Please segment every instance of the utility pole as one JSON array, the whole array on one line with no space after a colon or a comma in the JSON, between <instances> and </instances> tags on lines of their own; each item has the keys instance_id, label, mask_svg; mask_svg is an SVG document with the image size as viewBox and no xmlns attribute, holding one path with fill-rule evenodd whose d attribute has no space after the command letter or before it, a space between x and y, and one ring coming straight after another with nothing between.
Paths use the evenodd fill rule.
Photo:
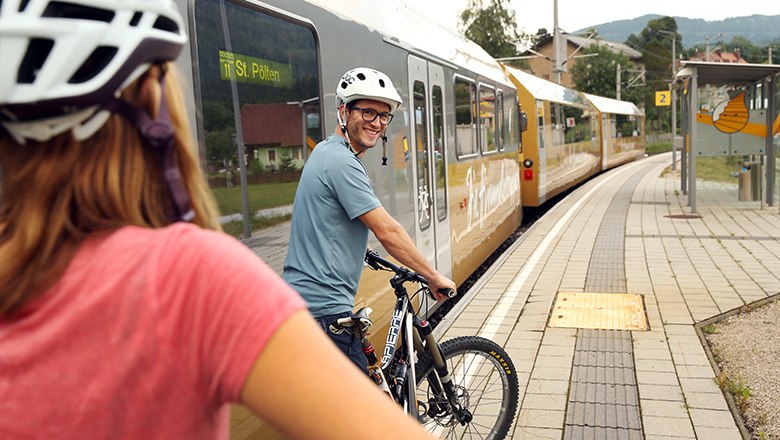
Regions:
<instances>
[{"instance_id":1,"label":"utility pole","mask_svg":"<svg viewBox=\"0 0 780 440\"><path fill-rule=\"evenodd\" d=\"M672 58L671 66L672 76L670 85L671 91L671 120L672 142L672 170L676 172L676 139L677 127L676 104L677 99L676 92L676 88L674 84L676 77L676 32L662 30L658 30L659 33L672 36Z\"/></svg>"},{"instance_id":2,"label":"utility pole","mask_svg":"<svg viewBox=\"0 0 780 440\"><path fill-rule=\"evenodd\" d=\"M553 71L555 84L562 84L562 61L561 56L563 51L560 30L558 24L558 0L554 0L554 21L553 44Z\"/></svg>"},{"instance_id":3,"label":"utility pole","mask_svg":"<svg viewBox=\"0 0 780 440\"><path fill-rule=\"evenodd\" d=\"M621 66L619 62L616 62L616 99L619 100L621 99Z\"/></svg>"}]
</instances>

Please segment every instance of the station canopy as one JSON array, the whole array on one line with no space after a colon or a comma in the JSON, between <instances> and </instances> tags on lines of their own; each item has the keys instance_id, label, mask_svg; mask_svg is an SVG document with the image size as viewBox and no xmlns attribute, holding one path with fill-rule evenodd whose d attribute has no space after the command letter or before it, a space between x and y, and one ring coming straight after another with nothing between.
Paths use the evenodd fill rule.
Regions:
<instances>
[{"instance_id":1,"label":"station canopy","mask_svg":"<svg viewBox=\"0 0 780 440\"><path fill-rule=\"evenodd\" d=\"M697 75L697 79L699 86L707 84L719 86L724 85L730 85L751 84L762 80L773 75L780 73L780 65L737 63L704 62L696 61L686 61L681 61L682 69L678 71L677 77L682 78L691 76L695 68Z\"/></svg>"}]
</instances>

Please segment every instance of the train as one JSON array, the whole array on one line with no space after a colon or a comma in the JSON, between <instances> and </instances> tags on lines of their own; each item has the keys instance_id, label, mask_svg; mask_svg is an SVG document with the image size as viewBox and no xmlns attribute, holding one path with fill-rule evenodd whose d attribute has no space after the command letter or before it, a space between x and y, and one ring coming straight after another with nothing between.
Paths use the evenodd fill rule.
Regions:
<instances>
[{"instance_id":1,"label":"train","mask_svg":"<svg viewBox=\"0 0 780 440\"><path fill-rule=\"evenodd\" d=\"M644 114L634 103L579 92L507 65L503 66L517 88L519 103L527 114L528 129L522 132L522 178L521 189L523 207L537 207L556 196L601 172L644 156L646 147Z\"/></svg>"},{"instance_id":2,"label":"train","mask_svg":"<svg viewBox=\"0 0 780 440\"><path fill-rule=\"evenodd\" d=\"M566 88L567 102L536 92L533 76L497 61L476 44L444 26L437 25L400 0L374 2L307 0L175 0L184 16L190 43L176 62L185 88L186 107L202 163L227 222L239 223L242 237L274 270L281 273L289 232L289 214L299 173L313 147L337 128L335 90L342 73L354 67L371 67L389 75L404 102L387 130L387 145L373 147L362 159L380 202L403 225L420 250L438 270L460 285L521 225L524 206L538 206L550 197L621 161L632 160L644 151L642 114L617 114L629 103L605 101L611 104L600 111L594 101L580 93ZM372 332L381 337L394 302L387 274L364 271L356 303L372 307L377 328ZM620 155L627 144L606 139L613 127L623 127L622 117L632 122L633 153ZM369 246L383 254L381 246L373 237Z\"/></svg>"}]
</instances>

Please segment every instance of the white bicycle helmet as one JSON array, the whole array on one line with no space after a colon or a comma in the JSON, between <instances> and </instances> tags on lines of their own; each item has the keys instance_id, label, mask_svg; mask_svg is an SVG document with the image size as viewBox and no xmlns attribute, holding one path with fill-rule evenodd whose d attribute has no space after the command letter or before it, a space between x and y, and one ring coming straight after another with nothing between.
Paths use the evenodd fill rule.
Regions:
<instances>
[{"instance_id":1,"label":"white bicycle helmet","mask_svg":"<svg viewBox=\"0 0 780 440\"><path fill-rule=\"evenodd\" d=\"M143 110L121 99L120 92L148 69L150 65L175 60L187 40L183 30L183 20L172 0L0 0L0 52L3 64L0 70L0 124L22 145L29 138L43 143L69 129L76 140L85 140L98 131L113 113L119 114L135 126L148 146L159 153L163 176L173 202L171 217L176 220L190 221L195 215L176 160L174 141L175 129L170 120L165 92L160 98L160 110L156 119ZM26 109L32 109L38 119L20 120L19 115L29 114ZM161 89L165 86L165 70L159 78Z\"/></svg>"},{"instance_id":2,"label":"white bicycle helmet","mask_svg":"<svg viewBox=\"0 0 780 440\"><path fill-rule=\"evenodd\" d=\"M373 69L364 67L358 67L346 72L339 81L336 90L336 107L338 107L343 103L348 104L353 101L363 99L375 100L386 103L390 106L390 112L397 110L402 103L401 97L396 90L388 76L383 73Z\"/></svg>"},{"instance_id":3,"label":"white bicycle helmet","mask_svg":"<svg viewBox=\"0 0 780 440\"><path fill-rule=\"evenodd\" d=\"M44 120L27 122L21 127L16 126L13 108L17 106L73 107L82 109L103 104L148 69L149 64L173 60L177 57L187 40L183 30L183 21L174 3L170 0L3 0L0 4L0 50L3 67L0 71L0 109L12 126L4 126L17 137L29 137L42 141L72 127L79 138L76 127L87 118L69 118L68 126L63 126L61 121ZM90 130L89 136L101 126Z\"/></svg>"}]
</instances>

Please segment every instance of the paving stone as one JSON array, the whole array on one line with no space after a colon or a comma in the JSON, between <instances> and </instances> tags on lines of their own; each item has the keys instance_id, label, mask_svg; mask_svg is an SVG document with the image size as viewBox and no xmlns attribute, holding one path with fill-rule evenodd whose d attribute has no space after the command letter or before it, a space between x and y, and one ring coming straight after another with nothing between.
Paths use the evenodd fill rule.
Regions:
<instances>
[{"instance_id":1,"label":"paving stone","mask_svg":"<svg viewBox=\"0 0 780 440\"><path fill-rule=\"evenodd\" d=\"M692 422L695 427L705 427L728 428L735 426L735 422L730 411L692 408L689 411Z\"/></svg>"},{"instance_id":2,"label":"paving stone","mask_svg":"<svg viewBox=\"0 0 780 440\"><path fill-rule=\"evenodd\" d=\"M693 437L694 433L693 428L689 419L648 416L644 416L642 419L644 426L644 433L647 435L674 436Z\"/></svg>"}]
</instances>

